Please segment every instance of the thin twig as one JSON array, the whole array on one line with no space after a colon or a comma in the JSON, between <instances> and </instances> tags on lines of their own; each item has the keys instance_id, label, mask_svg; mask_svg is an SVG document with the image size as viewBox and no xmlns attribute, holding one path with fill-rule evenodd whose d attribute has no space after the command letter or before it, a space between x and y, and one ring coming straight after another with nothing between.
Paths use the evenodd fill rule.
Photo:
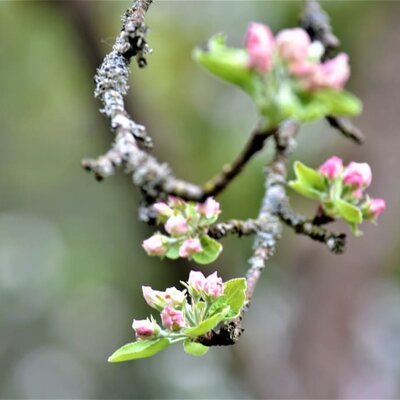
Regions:
<instances>
[{"instance_id":1,"label":"thin twig","mask_svg":"<svg viewBox=\"0 0 400 400\"><path fill-rule=\"evenodd\" d=\"M316 241L326 244L330 251L336 254L341 254L345 251L346 239L346 234L342 233L334 233L312 223L312 221L308 220L304 217L293 212L287 204L282 204L278 215L285 224L294 229L295 233L305 235Z\"/></svg>"},{"instance_id":2,"label":"thin twig","mask_svg":"<svg viewBox=\"0 0 400 400\"><path fill-rule=\"evenodd\" d=\"M325 51L323 58L325 60L332 58L334 52L340 45L338 38L333 33L328 14L324 11L316 0L306 0L303 14L302 15L300 21L301 26L305 29L313 40L319 41L323 44ZM326 118L330 125L335 128L346 137L352 140L356 143L361 144L365 141L365 137L360 129L353 125L353 124L348 118L335 116L327 116Z\"/></svg>"}]
</instances>

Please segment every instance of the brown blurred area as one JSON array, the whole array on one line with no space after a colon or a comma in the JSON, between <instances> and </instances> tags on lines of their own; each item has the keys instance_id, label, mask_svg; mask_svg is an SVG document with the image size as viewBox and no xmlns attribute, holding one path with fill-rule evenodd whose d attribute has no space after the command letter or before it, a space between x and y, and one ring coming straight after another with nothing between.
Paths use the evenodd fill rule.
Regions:
<instances>
[{"instance_id":1,"label":"brown blurred area","mask_svg":"<svg viewBox=\"0 0 400 400\"><path fill-rule=\"evenodd\" d=\"M330 155L339 155L346 161L370 162L373 172L370 196L386 198L387 209L376 226L364 223L362 238L349 238L347 253L339 257L331 254L322 246L287 229L257 289L252 306L244 321L245 333L238 344L230 348L214 348L203 358L189 358L178 345L151 359L119 364L107 364L107 357L114 349L132 340L131 318L144 318L150 311L141 296L141 284L159 289L180 284L195 265L155 260L145 256L140 244L153 230L137 221L136 212L140 196L123 173L99 183L80 168L80 158L104 153L112 139L105 118L98 113L99 104L93 97L93 75L103 56L110 50L128 1L62 1L4 1L0 3L0 188L0 398L238 398L283 399L290 398L391 399L400 397L400 259L399 244L400 190L399 186L400 118L400 2L359 1L323 1L343 48L350 56L353 74L348 87L364 101L364 113L355 121L368 137L363 147L351 143L322 122L303 126L294 158L316 167ZM178 176L197 182L205 181L238 153L257 118L247 96L204 73L190 58L191 49L218 31L227 32L231 44L240 45L249 20L267 22L274 31L295 25L302 3L287 1L162 1L153 3L147 18L150 27L149 42L154 50L144 71L132 66L129 108L136 121L146 125L155 142L155 155L171 164ZM221 198L222 219L253 217L257 212L263 189L262 167L271 155L268 150L257 157ZM244 274L251 251L251 239L226 238L223 242L225 250L216 264L201 269L206 272L217 270L226 279ZM315 204L290 193L294 209L311 217ZM348 230L344 224L335 223L331 229Z\"/></svg>"}]
</instances>

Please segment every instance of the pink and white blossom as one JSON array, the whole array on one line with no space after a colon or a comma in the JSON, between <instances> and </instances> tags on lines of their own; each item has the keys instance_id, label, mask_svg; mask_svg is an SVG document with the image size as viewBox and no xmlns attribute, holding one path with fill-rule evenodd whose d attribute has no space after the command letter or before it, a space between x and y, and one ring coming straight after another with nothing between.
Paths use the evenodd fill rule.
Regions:
<instances>
[{"instance_id":1,"label":"pink and white blossom","mask_svg":"<svg viewBox=\"0 0 400 400\"><path fill-rule=\"evenodd\" d=\"M174 215L170 217L169 217L165 225L165 228L168 233L174 236L179 236L184 234L188 232L188 226L186 218L185 218L181 215Z\"/></svg>"},{"instance_id":2,"label":"pink and white blossom","mask_svg":"<svg viewBox=\"0 0 400 400\"><path fill-rule=\"evenodd\" d=\"M196 208L199 213L205 216L205 217L209 219L219 215L221 211L219 202L210 197L203 203L201 203L197 204Z\"/></svg>"},{"instance_id":3,"label":"pink and white blossom","mask_svg":"<svg viewBox=\"0 0 400 400\"><path fill-rule=\"evenodd\" d=\"M153 256L163 256L167 252L167 248L164 243L163 240L163 236L160 234L156 234L145 240L143 241L142 246L148 255Z\"/></svg>"},{"instance_id":4,"label":"pink and white blossom","mask_svg":"<svg viewBox=\"0 0 400 400\"><path fill-rule=\"evenodd\" d=\"M168 329L173 330L178 330L184 327L185 326L185 322L183 312L175 309L171 306L167 305L163 310L161 313L161 317L163 326Z\"/></svg>"},{"instance_id":5,"label":"pink and white blossom","mask_svg":"<svg viewBox=\"0 0 400 400\"><path fill-rule=\"evenodd\" d=\"M158 202L153 204L153 207L159 217L160 216L168 217L172 215L173 211L166 203L162 202Z\"/></svg>"},{"instance_id":6,"label":"pink and white blossom","mask_svg":"<svg viewBox=\"0 0 400 400\"><path fill-rule=\"evenodd\" d=\"M311 41L309 36L305 30L301 28L295 28L293 29L287 29L283 30L277 34L276 39L276 43L280 57L286 61L290 63L303 63L307 58L310 45L311 45Z\"/></svg>"},{"instance_id":7,"label":"pink and white blossom","mask_svg":"<svg viewBox=\"0 0 400 400\"><path fill-rule=\"evenodd\" d=\"M143 296L148 305L154 308L158 309L162 309L165 305L165 296L164 292L156 290L154 290L149 286L142 286L142 290Z\"/></svg>"},{"instance_id":8,"label":"pink and white blossom","mask_svg":"<svg viewBox=\"0 0 400 400\"><path fill-rule=\"evenodd\" d=\"M217 276L217 272L214 272L214 273L208 276L204 285L204 292L208 295L215 298L219 297L223 294L224 290L223 282L221 278Z\"/></svg>"},{"instance_id":9,"label":"pink and white blossom","mask_svg":"<svg viewBox=\"0 0 400 400\"><path fill-rule=\"evenodd\" d=\"M163 297L167 305L170 305L174 307L181 307L185 301L186 299L186 293L185 291L181 291L177 289L174 287L169 287L171 288L167 288L165 292L163 293Z\"/></svg>"},{"instance_id":10,"label":"pink and white blossom","mask_svg":"<svg viewBox=\"0 0 400 400\"><path fill-rule=\"evenodd\" d=\"M191 257L193 255L202 251L202 249L200 241L197 237L193 239L186 239L182 244L180 247L179 252L179 256L185 258Z\"/></svg>"},{"instance_id":11,"label":"pink and white blossom","mask_svg":"<svg viewBox=\"0 0 400 400\"><path fill-rule=\"evenodd\" d=\"M204 275L199 271L190 271L188 281L189 286L195 290L195 291L199 292L203 291L204 287L206 283L206 279Z\"/></svg>"},{"instance_id":12,"label":"pink and white blossom","mask_svg":"<svg viewBox=\"0 0 400 400\"><path fill-rule=\"evenodd\" d=\"M368 212L372 218L376 218L384 211L386 207L386 203L384 199L378 198L374 199L371 199L370 201L369 208Z\"/></svg>"},{"instance_id":13,"label":"pink and white blossom","mask_svg":"<svg viewBox=\"0 0 400 400\"><path fill-rule=\"evenodd\" d=\"M333 179L338 177L342 174L343 170L343 160L337 156L333 156L324 162L319 168L319 172L323 175L327 177L329 179Z\"/></svg>"},{"instance_id":14,"label":"pink and white blossom","mask_svg":"<svg viewBox=\"0 0 400 400\"><path fill-rule=\"evenodd\" d=\"M132 327L135 333L137 339L143 339L143 340L152 338L158 335L158 334L160 330L159 326L153 321L150 321L148 318L144 320L133 320Z\"/></svg>"},{"instance_id":15,"label":"pink and white blossom","mask_svg":"<svg viewBox=\"0 0 400 400\"><path fill-rule=\"evenodd\" d=\"M364 188L368 187L371 183L372 179L372 174L370 166L366 163L351 162L345 169L343 179L344 183L355 188Z\"/></svg>"},{"instance_id":16,"label":"pink and white blossom","mask_svg":"<svg viewBox=\"0 0 400 400\"><path fill-rule=\"evenodd\" d=\"M245 40L245 44L249 57L249 67L254 69L261 73L267 72L272 68L273 56L275 45L275 40L272 32L269 27L263 24L252 22L248 28Z\"/></svg>"}]
</instances>

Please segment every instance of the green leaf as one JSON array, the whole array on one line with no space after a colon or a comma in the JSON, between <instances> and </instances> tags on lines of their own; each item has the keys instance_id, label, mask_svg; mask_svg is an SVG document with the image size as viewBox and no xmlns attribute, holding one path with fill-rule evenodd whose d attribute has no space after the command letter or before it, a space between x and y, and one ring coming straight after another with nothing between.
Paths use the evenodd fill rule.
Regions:
<instances>
[{"instance_id":1,"label":"green leaf","mask_svg":"<svg viewBox=\"0 0 400 400\"><path fill-rule=\"evenodd\" d=\"M319 200L323 197L323 193L322 193L307 186L298 180L294 181L290 181L288 182L288 186L300 194L311 199L315 200Z\"/></svg>"},{"instance_id":2,"label":"green leaf","mask_svg":"<svg viewBox=\"0 0 400 400\"><path fill-rule=\"evenodd\" d=\"M170 345L169 339L163 338L159 338L157 339L138 341L124 345L113 353L108 359L109 362L119 362L137 359L150 357L163 350Z\"/></svg>"},{"instance_id":3,"label":"green leaf","mask_svg":"<svg viewBox=\"0 0 400 400\"><path fill-rule=\"evenodd\" d=\"M359 237L363 235L363 232L359 229L357 224L353 223L349 223L352 233L354 236Z\"/></svg>"},{"instance_id":4,"label":"green leaf","mask_svg":"<svg viewBox=\"0 0 400 400\"><path fill-rule=\"evenodd\" d=\"M217 314L205 320L198 325L196 326L191 328L185 329L183 333L190 336L201 336L212 330L215 327L222 321L223 321L230 310L230 307L226 307L224 310Z\"/></svg>"},{"instance_id":5,"label":"green leaf","mask_svg":"<svg viewBox=\"0 0 400 400\"><path fill-rule=\"evenodd\" d=\"M292 118L297 120L301 122L308 122L312 121L317 120L329 114L330 109L327 104L320 100L314 97L314 95L307 92L302 92L297 94L298 103L296 108L292 110Z\"/></svg>"},{"instance_id":6,"label":"green leaf","mask_svg":"<svg viewBox=\"0 0 400 400\"><path fill-rule=\"evenodd\" d=\"M356 224L361 223L363 219L361 211L355 206L350 203L345 201L341 199L337 199L334 201L334 205L337 212L344 220L350 223L354 223Z\"/></svg>"},{"instance_id":7,"label":"green leaf","mask_svg":"<svg viewBox=\"0 0 400 400\"><path fill-rule=\"evenodd\" d=\"M196 48L193 52L193 58L198 62L206 69L213 74L224 80L237 85L248 92L252 92L253 80L253 73L248 67L248 57L246 51L243 49L235 49L227 47L225 43L225 36L221 34L212 37L208 42L205 48Z\"/></svg>"},{"instance_id":8,"label":"green leaf","mask_svg":"<svg viewBox=\"0 0 400 400\"><path fill-rule=\"evenodd\" d=\"M294 165L293 165L296 176L299 181L304 185L317 191L322 192L326 191L327 185L325 180L323 176L317 171L307 166L299 161L295 161Z\"/></svg>"},{"instance_id":9,"label":"green leaf","mask_svg":"<svg viewBox=\"0 0 400 400\"><path fill-rule=\"evenodd\" d=\"M326 105L329 110L329 114L335 115L346 116L354 116L360 114L362 110L362 103L357 97L352 94L348 92L343 90L324 89L316 92L314 96L315 100L316 100Z\"/></svg>"},{"instance_id":10,"label":"green leaf","mask_svg":"<svg viewBox=\"0 0 400 400\"><path fill-rule=\"evenodd\" d=\"M169 258L174 260L179 258L179 250L182 243L183 242L177 242L170 245L167 252L166 251L165 257Z\"/></svg>"},{"instance_id":11,"label":"green leaf","mask_svg":"<svg viewBox=\"0 0 400 400\"><path fill-rule=\"evenodd\" d=\"M228 304L224 295L223 295L219 297L214 301L213 301L208 310L206 316L209 317L210 317L220 312L228 306Z\"/></svg>"},{"instance_id":12,"label":"green leaf","mask_svg":"<svg viewBox=\"0 0 400 400\"><path fill-rule=\"evenodd\" d=\"M235 317L239 314L242 307L246 299L246 292L247 284L245 278L237 278L225 282L224 287L224 296L228 305L229 305L233 313L229 313L230 319Z\"/></svg>"},{"instance_id":13,"label":"green leaf","mask_svg":"<svg viewBox=\"0 0 400 400\"><path fill-rule=\"evenodd\" d=\"M201 356L205 355L208 351L210 347L205 346L200 343L194 342L188 339L183 343L184 351L188 354L195 356Z\"/></svg>"},{"instance_id":14,"label":"green leaf","mask_svg":"<svg viewBox=\"0 0 400 400\"><path fill-rule=\"evenodd\" d=\"M200 236L200 242L202 247L202 251L193 255L193 260L200 264L207 264L211 263L217 259L219 255L222 250L222 245L215 240L211 238L207 235Z\"/></svg>"}]
</instances>

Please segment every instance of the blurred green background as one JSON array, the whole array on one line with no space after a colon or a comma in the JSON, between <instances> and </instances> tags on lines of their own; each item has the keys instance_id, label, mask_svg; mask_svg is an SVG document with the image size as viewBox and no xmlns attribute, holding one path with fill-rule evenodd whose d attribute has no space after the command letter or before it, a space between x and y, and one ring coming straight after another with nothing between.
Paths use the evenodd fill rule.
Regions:
<instances>
[{"instance_id":1,"label":"blurred green background","mask_svg":"<svg viewBox=\"0 0 400 400\"><path fill-rule=\"evenodd\" d=\"M93 75L103 56L110 50L128 1L4 1L0 2L0 188L0 398L395 398L400 396L399 169L400 135L399 129L400 105L400 2L367 1L323 1L344 50L350 54L353 74L348 87L364 100L365 113L356 121L369 138L362 148L347 141L323 122L304 126L295 157L314 167L335 153L347 161L369 161L375 174L369 194L387 199L388 207L377 226L364 224L364 237L349 240L347 254L334 257L325 247L287 230L257 289L252 307L244 319L245 333L236 347L215 348L202 358L190 358L178 345L153 358L123 364L107 364L107 356L122 344L133 340L132 318L143 318L151 312L140 295L142 283L159 290L185 279L193 264L182 262L173 263L146 257L140 243L153 231L137 221L138 192L122 172L100 184L80 168L80 159L105 153L112 139L106 119L98 113L99 103L93 97ZM191 49L218 31L228 33L230 44L240 46L249 20L266 22L275 30L296 25L302 3L293 1L158 1L151 8L147 18L150 28L149 41L154 51L145 70L132 69L129 108L136 121L146 125L155 142L155 155L170 163L178 176L199 183L210 177L239 152L256 120L255 112L245 94L208 76L190 58ZM224 219L256 216L263 190L262 167L272 154L268 151L258 156L221 198ZM217 269L224 279L245 274L251 250L251 239L224 238L224 252L216 264L202 269L207 273ZM311 217L316 205L291 193L294 208ZM332 228L348 230L339 223Z\"/></svg>"}]
</instances>

